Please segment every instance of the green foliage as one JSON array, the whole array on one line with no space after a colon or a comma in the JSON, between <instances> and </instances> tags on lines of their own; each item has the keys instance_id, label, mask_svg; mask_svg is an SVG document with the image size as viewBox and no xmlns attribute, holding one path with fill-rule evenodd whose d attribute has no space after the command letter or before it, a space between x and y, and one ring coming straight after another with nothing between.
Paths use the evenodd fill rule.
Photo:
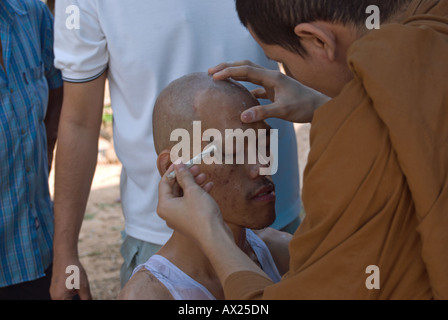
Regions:
<instances>
[{"instance_id":1,"label":"green foliage","mask_svg":"<svg viewBox=\"0 0 448 320\"><path fill-rule=\"evenodd\" d=\"M111 107L112 106L108 105L104 107L103 116L102 114L102 119L103 123L107 124L111 124L113 120L113 116Z\"/></svg>"}]
</instances>

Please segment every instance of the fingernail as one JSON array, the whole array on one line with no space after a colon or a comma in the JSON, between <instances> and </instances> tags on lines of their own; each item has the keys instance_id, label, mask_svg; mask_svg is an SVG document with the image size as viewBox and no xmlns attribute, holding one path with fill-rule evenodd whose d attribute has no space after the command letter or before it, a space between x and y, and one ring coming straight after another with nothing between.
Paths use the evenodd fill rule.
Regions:
<instances>
[{"instance_id":1,"label":"fingernail","mask_svg":"<svg viewBox=\"0 0 448 320\"><path fill-rule=\"evenodd\" d=\"M242 114L242 118L243 122L253 122L255 118L255 114L252 110L248 110L250 111L247 111Z\"/></svg>"},{"instance_id":2,"label":"fingernail","mask_svg":"<svg viewBox=\"0 0 448 320\"><path fill-rule=\"evenodd\" d=\"M213 78L216 79L227 78L227 74L226 76L225 73L223 70L219 70L221 71L216 72L213 74Z\"/></svg>"}]
</instances>

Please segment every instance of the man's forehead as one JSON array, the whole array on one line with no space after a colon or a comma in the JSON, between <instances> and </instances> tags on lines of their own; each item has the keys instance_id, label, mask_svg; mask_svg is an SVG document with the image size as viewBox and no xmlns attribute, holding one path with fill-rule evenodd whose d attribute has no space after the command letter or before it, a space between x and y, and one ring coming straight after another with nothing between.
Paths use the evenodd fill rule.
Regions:
<instances>
[{"instance_id":1,"label":"man's forehead","mask_svg":"<svg viewBox=\"0 0 448 320\"><path fill-rule=\"evenodd\" d=\"M219 122L223 121L235 123L232 125L243 125L240 119L243 112L253 106L258 105L258 101L254 98L251 97L249 93L245 94L233 93L227 94L224 92L208 90L198 95L195 101L195 108L199 115L202 121Z\"/></svg>"}]
</instances>

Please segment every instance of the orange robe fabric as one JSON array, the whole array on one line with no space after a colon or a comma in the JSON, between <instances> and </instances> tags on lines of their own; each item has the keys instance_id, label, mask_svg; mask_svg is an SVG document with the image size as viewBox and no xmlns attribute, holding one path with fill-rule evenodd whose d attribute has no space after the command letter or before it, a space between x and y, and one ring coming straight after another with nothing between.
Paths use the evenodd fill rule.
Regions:
<instances>
[{"instance_id":1,"label":"orange robe fabric","mask_svg":"<svg viewBox=\"0 0 448 320\"><path fill-rule=\"evenodd\" d=\"M290 243L290 270L277 285L260 276L249 272L238 272L230 276L223 285L227 299L448 299L448 0L416 0L411 3L402 23L385 25L355 42L348 51L348 63L355 77L337 97L316 111L311 130L311 149L304 176L303 203L307 215ZM369 266L378 266L379 289L367 289L371 282Z\"/></svg>"}]
</instances>

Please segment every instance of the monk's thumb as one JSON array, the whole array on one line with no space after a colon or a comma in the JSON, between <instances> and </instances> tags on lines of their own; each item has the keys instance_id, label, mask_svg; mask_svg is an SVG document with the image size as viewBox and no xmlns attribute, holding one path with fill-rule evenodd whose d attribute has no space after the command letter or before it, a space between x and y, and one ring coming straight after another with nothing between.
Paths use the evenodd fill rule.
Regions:
<instances>
[{"instance_id":1,"label":"monk's thumb","mask_svg":"<svg viewBox=\"0 0 448 320\"><path fill-rule=\"evenodd\" d=\"M242 113L241 117L241 121L245 123L252 123L265 120L269 118L274 117L279 118L279 112L278 108L273 104L269 104L271 105L259 105L251 108Z\"/></svg>"}]
</instances>

